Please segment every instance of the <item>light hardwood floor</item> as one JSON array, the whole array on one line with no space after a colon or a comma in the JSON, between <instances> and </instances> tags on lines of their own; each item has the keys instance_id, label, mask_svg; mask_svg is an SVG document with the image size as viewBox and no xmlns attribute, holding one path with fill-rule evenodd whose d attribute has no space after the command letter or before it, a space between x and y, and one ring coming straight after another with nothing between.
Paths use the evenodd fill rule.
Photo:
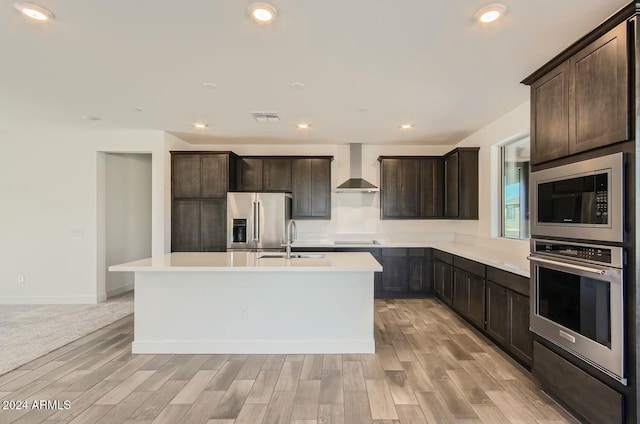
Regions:
<instances>
[{"instance_id":1,"label":"light hardwood floor","mask_svg":"<svg viewBox=\"0 0 640 424\"><path fill-rule=\"evenodd\" d=\"M0 401L28 401L29 409L0 410L0 423L192 424L366 424L470 423L493 424L555 424L576 422L538 389L529 374L436 300L377 300L375 320L376 355L131 355L133 317L128 317L44 356L0 377ZM60 400L60 409L32 409L34 400ZM64 400L70 401L70 409L64 409Z\"/></svg>"}]
</instances>

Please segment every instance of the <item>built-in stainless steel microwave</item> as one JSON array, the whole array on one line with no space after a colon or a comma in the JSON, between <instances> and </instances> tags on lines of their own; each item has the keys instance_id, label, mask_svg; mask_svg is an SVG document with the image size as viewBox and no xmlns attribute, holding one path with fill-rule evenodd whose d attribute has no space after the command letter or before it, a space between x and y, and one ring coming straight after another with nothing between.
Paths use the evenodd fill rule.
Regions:
<instances>
[{"instance_id":1,"label":"built-in stainless steel microwave","mask_svg":"<svg viewBox=\"0 0 640 424\"><path fill-rule=\"evenodd\" d=\"M560 166L531 173L532 190L531 197L532 214L531 225L531 237L555 237L599 241L623 242L625 238L623 217L624 181L624 153L617 153L611 155Z\"/></svg>"}]
</instances>

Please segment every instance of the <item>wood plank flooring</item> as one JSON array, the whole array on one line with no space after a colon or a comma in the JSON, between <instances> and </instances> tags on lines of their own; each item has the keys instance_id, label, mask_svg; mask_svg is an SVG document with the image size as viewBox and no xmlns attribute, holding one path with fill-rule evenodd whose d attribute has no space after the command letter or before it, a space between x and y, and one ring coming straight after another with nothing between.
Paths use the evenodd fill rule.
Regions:
<instances>
[{"instance_id":1,"label":"wood plank flooring","mask_svg":"<svg viewBox=\"0 0 640 424\"><path fill-rule=\"evenodd\" d=\"M376 300L375 325L376 355L134 355L130 353L133 330L133 316L128 317L31 362L0 377L0 406L10 406L5 401L27 401L28 409L0 409L0 424L70 423L185 424L431 424L439 423L492 424L556 424L577 422L538 389L528 373L435 299L410 299L406 300ZM39 410L32 407L35 400L59 401ZM71 402L66 410L63 401Z\"/></svg>"}]
</instances>

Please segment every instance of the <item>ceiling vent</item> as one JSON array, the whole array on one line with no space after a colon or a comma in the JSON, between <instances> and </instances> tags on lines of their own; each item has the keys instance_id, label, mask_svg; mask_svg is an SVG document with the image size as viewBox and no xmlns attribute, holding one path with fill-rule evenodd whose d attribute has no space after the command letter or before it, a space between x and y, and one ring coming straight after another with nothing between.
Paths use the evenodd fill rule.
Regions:
<instances>
[{"instance_id":1,"label":"ceiling vent","mask_svg":"<svg viewBox=\"0 0 640 424\"><path fill-rule=\"evenodd\" d=\"M256 121L259 122L279 122L279 117L277 113L278 112L251 112L251 114Z\"/></svg>"}]
</instances>

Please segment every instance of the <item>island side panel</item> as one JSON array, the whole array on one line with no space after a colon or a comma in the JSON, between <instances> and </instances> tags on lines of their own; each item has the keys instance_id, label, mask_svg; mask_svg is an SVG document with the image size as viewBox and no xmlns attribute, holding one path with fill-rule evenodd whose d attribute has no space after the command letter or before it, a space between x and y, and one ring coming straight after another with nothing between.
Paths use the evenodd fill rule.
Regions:
<instances>
[{"instance_id":1,"label":"island side panel","mask_svg":"<svg viewBox=\"0 0 640 424\"><path fill-rule=\"evenodd\" d=\"M135 329L132 353L245 354L306 353L311 354L334 353L374 353L374 272L335 271L315 272L288 271L278 272L164 272L135 272Z\"/></svg>"}]
</instances>

